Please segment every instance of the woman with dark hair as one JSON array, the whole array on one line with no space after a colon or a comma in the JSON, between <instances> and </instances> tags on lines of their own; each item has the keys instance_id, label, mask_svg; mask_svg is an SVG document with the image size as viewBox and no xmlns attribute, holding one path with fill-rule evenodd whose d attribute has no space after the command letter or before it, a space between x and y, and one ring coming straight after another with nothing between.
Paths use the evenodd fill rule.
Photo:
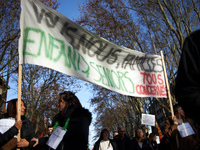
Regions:
<instances>
[{"instance_id":1,"label":"woman with dark hair","mask_svg":"<svg viewBox=\"0 0 200 150\"><path fill-rule=\"evenodd\" d=\"M21 120L17 121L13 126L4 133L0 133L0 146L3 150L3 147L5 147L5 144L13 148L19 147L23 150L27 150L31 148L33 146L34 142L29 140L31 140L34 136L35 138L37 137L35 133L34 128L30 120L29 120L25 117L25 113L26 107L25 109L24 101L21 100ZM9 101L7 107L7 113L2 115L3 117L3 119L8 118L18 119L17 118L17 117L18 99L13 99ZM17 142L16 138L13 137L18 134L18 130L21 129L21 138L19 142Z\"/></svg>"},{"instance_id":2,"label":"woman with dark hair","mask_svg":"<svg viewBox=\"0 0 200 150\"><path fill-rule=\"evenodd\" d=\"M49 149L51 148L44 143L46 143L48 139L50 139L53 134L54 136L54 130L56 131L57 128L62 128L62 130L66 131L66 132L59 143L59 144L56 149L57 150L87 150L88 139L89 131L89 126L91 122L91 114L88 110L83 108L79 100L75 95L75 94L69 91L65 91L65 92L59 94L59 110L60 112L54 117L52 122L53 130L52 134L51 134L50 138L46 138L46 140L39 140L39 144L36 147L37 150L40 149L44 150L45 149Z\"/></svg>"},{"instance_id":3,"label":"woman with dark hair","mask_svg":"<svg viewBox=\"0 0 200 150\"><path fill-rule=\"evenodd\" d=\"M101 132L100 137L95 144L93 150L117 150L115 142L113 140L109 139L109 131L107 129L103 129Z\"/></svg>"},{"instance_id":4,"label":"woman with dark hair","mask_svg":"<svg viewBox=\"0 0 200 150\"><path fill-rule=\"evenodd\" d=\"M135 137L132 139L131 144L132 142L131 150L148 150L150 149L149 144L149 142L145 135L144 131L140 128L138 128L137 130L136 128Z\"/></svg>"},{"instance_id":5,"label":"woman with dark hair","mask_svg":"<svg viewBox=\"0 0 200 150\"><path fill-rule=\"evenodd\" d=\"M156 140L156 134L155 133L151 133L149 136L149 139L151 150L158 150L158 146Z\"/></svg>"}]
</instances>

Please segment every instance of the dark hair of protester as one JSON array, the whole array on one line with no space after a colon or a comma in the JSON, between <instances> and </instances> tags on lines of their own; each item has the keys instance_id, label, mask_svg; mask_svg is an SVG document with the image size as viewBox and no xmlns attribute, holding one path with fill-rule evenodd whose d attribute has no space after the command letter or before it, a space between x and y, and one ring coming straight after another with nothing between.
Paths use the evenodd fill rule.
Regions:
<instances>
[{"instance_id":1,"label":"dark hair of protester","mask_svg":"<svg viewBox=\"0 0 200 150\"><path fill-rule=\"evenodd\" d=\"M75 94L70 91L65 91L59 94L59 101L61 101L61 96L65 102L67 102L65 107L64 108L61 112L61 116L63 116L66 112L68 108L68 107L73 106L77 106L82 107L82 106L79 100L76 96Z\"/></svg>"},{"instance_id":2,"label":"dark hair of protester","mask_svg":"<svg viewBox=\"0 0 200 150\"><path fill-rule=\"evenodd\" d=\"M107 129L103 129L100 134L100 136L99 140L102 140L103 138L103 133L107 132L108 134L108 139L109 137L109 131Z\"/></svg>"},{"instance_id":3,"label":"dark hair of protester","mask_svg":"<svg viewBox=\"0 0 200 150\"><path fill-rule=\"evenodd\" d=\"M120 125L119 127L118 125L118 130L123 129L121 128L125 128L125 127Z\"/></svg>"},{"instance_id":4,"label":"dark hair of protester","mask_svg":"<svg viewBox=\"0 0 200 150\"><path fill-rule=\"evenodd\" d=\"M7 102L8 103L7 108L7 113L8 117L16 118L17 111L16 106L18 99L16 98L17 99L13 99ZM21 101L25 102L22 100L21 100Z\"/></svg>"},{"instance_id":5,"label":"dark hair of protester","mask_svg":"<svg viewBox=\"0 0 200 150\"><path fill-rule=\"evenodd\" d=\"M158 147L156 139L156 134L155 133L151 133L149 136L149 143L150 141L149 147L153 150L158 150Z\"/></svg>"},{"instance_id":6,"label":"dark hair of protester","mask_svg":"<svg viewBox=\"0 0 200 150\"><path fill-rule=\"evenodd\" d=\"M180 105L176 104L173 106L174 112L174 113L178 112L179 109L182 108Z\"/></svg>"},{"instance_id":7,"label":"dark hair of protester","mask_svg":"<svg viewBox=\"0 0 200 150\"><path fill-rule=\"evenodd\" d=\"M137 142L139 139L141 140L141 143L142 142L146 140L146 136L142 128L137 128L135 131L135 137ZM142 135L141 139L140 138L140 136L139 138L137 133L139 129L140 130L143 132L143 137Z\"/></svg>"},{"instance_id":8,"label":"dark hair of protester","mask_svg":"<svg viewBox=\"0 0 200 150\"><path fill-rule=\"evenodd\" d=\"M155 133L151 133L149 136L149 140L150 142L154 140L154 137L157 135Z\"/></svg>"},{"instance_id":9,"label":"dark hair of protester","mask_svg":"<svg viewBox=\"0 0 200 150\"><path fill-rule=\"evenodd\" d=\"M54 127L50 124L49 126L48 124L48 128L51 128Z\"/></svg>"}]
</instances>

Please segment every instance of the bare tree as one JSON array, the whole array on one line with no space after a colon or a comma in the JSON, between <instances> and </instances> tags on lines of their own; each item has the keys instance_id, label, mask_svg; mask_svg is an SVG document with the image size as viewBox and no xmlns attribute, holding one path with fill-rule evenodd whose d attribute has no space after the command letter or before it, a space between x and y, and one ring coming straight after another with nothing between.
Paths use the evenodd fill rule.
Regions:
<instances>
[{"instance_id":1,"label":"bare tree","mask_svg":"<svg viewBox=\"0 0 200 150\"><path fill-rule=\"evenodd\" d=\"M71 88L72 87L75 79L49 69L37 66L31 65L23 65L22 90L22 97L25 101L27 105L27 117L34 122L36 129L36 133L37 131L41 132L41 128L44 126L39 126L43 121L45 117L49 122L57 111L56 104L57 106L57 99L58 93L64 90L68 86L72 84ZM5 87L7 87L9 83L10 79L17 81L18 63L18 41L20 34L19 24L20 12L20 1L8 0L8 1L4 0L0 2L0 25L1 29L0 34L0 75L5 79L6 83ZM42 0L43 3L54 9L58 9L58 4L57 0ZM7 89L4 88L3 94L6 94ZM2 106L3 101L0 99L0 106Z\"/></svg>"},{"instance_id":2,"label":"bare tree","mask_svg":"<svg viewBox=\"0 0 200 150\"><path fill-rule=\"evenodd\" d=\"M97 138L103 128L107 128L111 131L113 131L117 130L118 126L122 125L124 126L126 130L126 134L133 138L134 134L134 128L140 126L141 126L141 114L145 112L145 109L143 109L143 105L145 104L145 100L143 99L127 96L119 94L115 92L110 91L104 88L94 85L93 86L96 92L94 95L94 98L91 99L91 104L95 107L94 111L97 115L95 123L94 122L96 134L93 139Z\"/></svg>"},{"instance_id":3,"label":"bare tree","mask_svg":"<svg viewBox=\"0 0 200 150\"><path fill-rule=\"evenodd\" d=\"M10 79L13 75L17 73L18 69L18 41L20 34L19 22L20 16L20 1L10 0L2 0L0 3L0 29L1 27L0 34L0 76L4 78L6 83L4 88L3 89L2 98L6 97L7 89ZM43 2L47 5L55 9L59 6L58 5L57 0L44 0L41 2ZM4 99L0 99L0 111L2 111L2 105L5 101Z\"/></svg>"},{"instance_id":4,"label":"bare tree","mask_svg":"<svg viewBox=\"0 0 200 150\"><path fill-rule=\"evenodd\" d=\"M0 3L0 29L1 27L0 34L0 75L3 79L4 77L5 83L3 88L2 95L0 101L0 111L2 111L2 107L5 100L8 85L10 78L14 72L15 73L16 73L17 67L17 54L18 56L17 47L18 43L17 43L19 35L19 15L20 11L18 8L20 7L20 3L16 1L5 1L5 0Z\"/></svg>"},{"instance_id":5,"label":"bare tree","mask_svg":"<svg viewBox=\"0 0 200 150\"><path fill-rule=\"evenodd\" d=\"M176 73L179 62L179 58L185 37L195 30L200 28L199 12L200 8L200 1L198 0L159 0L100 0L89 0L82 6L80 6L81 17L76 22L91 31L102 37L103 37L116 44L149 54L158 54L162 49L164 56L170 88L172 96L173 103L176 103L173 91L174 91ZM129 98L136 116L138 118L137 114L142 112L144 105L143 101L150 101L151 98L142 99L140 98ZM161 106L170 112L169 105L164 104L162 99L156 99ZM118 95L115 100L119 102L120 106L124 106L127 102L125 100L121 101ZM106 95L104 90L97 88L95 90L101 90L96 97L102 98L101 95ZM104 126L103 119L99 118L96 123ZM101 116L105 115L102 109ZM126 107L122 107L124 110Z\"/></svg>"}]
</instances>

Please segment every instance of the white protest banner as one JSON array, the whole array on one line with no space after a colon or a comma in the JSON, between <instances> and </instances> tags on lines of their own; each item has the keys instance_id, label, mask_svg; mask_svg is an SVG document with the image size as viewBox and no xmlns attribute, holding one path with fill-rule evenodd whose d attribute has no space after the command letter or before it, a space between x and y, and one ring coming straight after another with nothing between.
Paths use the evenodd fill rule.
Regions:
<instances>
[{"instance_id":1,"label":"white protest banner","mask_svg":"<svg viewBox=\"0 0 200 150\"><path fill-rule=\"evenodd\" d=\"M146 125L155 126L155 115L146 114L142 114L142 123L140 124Z\"/></svg>"},{"instance_id":2,"label":"white protest banner","mask_svg":"<svg viewBox=\"0 0 200 150\"><path fill-rule=\"evenodd\" d=\"M92 33L71 21L66 17L60 14L54 10L46 6L37 0L21 0L21 6L22 8L20 20L21 36L19 42L19 64L33 64L47 67L77 78L96 84L113 91L126 95L141 97L167 97L166 88L163 72L161 57L157 55L149 55L114 44Z\"/></svg>"}]
</instances>

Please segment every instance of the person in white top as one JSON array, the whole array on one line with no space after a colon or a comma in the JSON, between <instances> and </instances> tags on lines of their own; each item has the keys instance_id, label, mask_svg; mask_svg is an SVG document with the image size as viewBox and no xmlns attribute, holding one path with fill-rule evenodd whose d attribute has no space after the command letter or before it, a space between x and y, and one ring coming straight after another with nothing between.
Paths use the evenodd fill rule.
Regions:
<instances>
[{"instance_id":1,"label":"person in white top","mask_svg":"<svg viewBox=\"0 0 200 150\"><path fill-rule=\"evenodd\" d=\"M114 141L110 139L109 138L109 131L107 129L103 129L101 132L100 137L95 144L93 150L116 150L116 145Z\"/></svg>"}]
</instances>

